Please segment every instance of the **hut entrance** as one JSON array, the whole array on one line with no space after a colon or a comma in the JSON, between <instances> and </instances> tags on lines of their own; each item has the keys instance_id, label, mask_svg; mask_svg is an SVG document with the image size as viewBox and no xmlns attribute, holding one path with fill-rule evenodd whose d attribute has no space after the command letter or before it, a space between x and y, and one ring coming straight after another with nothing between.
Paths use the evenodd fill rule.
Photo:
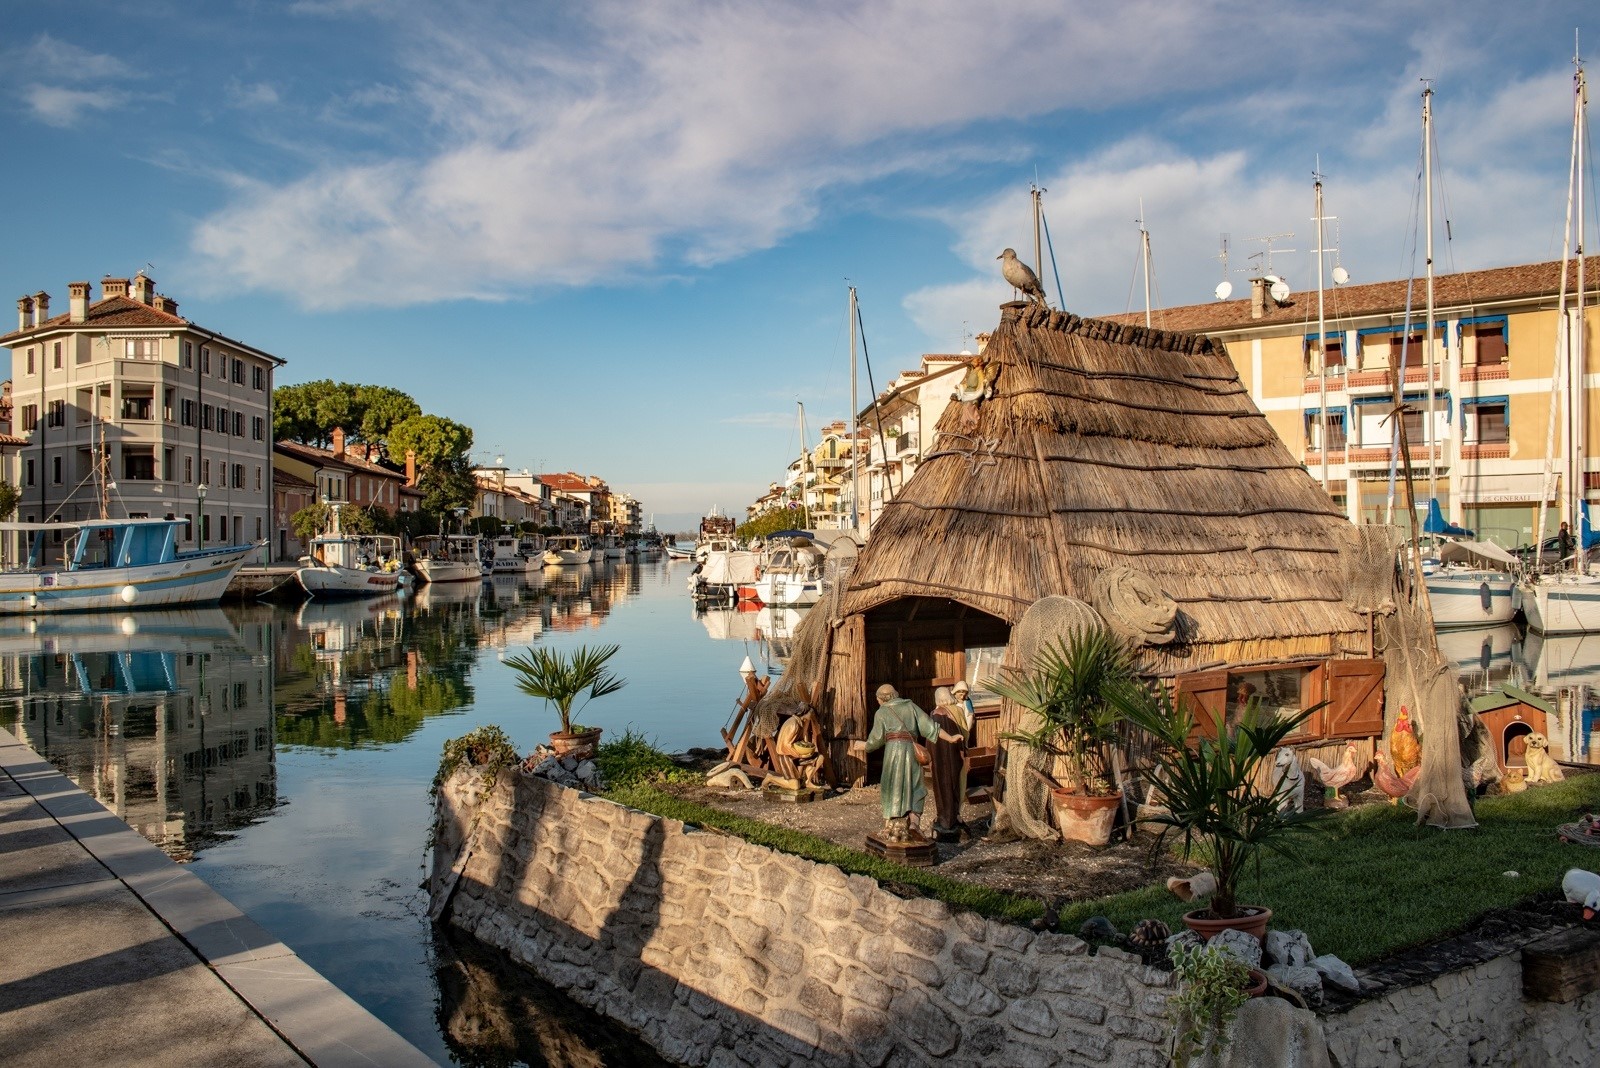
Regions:
<instances>
[{"instance_id":1,"label":"hut entrance","mask_svg":"<svg viewBox=\"0 0 1600 1068\"><path fill-rule=\"evenodd\" d=\"M870 718L876 703L871 694L885 681L924 709L933 709L935 688L964 679L970 683L977 721L969 745L978 750L995 747L1000 701L987 693L984 683L997 672L1011 633L1009 623L951 599L911 597L893 601L865 613L864 637L866 670L861 698ZM868 782L877 781L877 761L875 753L868 769Z\"/></svg>"}]
</instances>

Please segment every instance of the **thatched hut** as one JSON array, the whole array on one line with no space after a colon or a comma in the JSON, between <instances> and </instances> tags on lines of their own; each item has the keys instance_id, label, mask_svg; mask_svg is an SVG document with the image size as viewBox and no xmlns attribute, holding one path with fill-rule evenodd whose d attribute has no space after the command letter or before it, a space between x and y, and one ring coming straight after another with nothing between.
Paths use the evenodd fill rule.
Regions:
<instances>
[{"instance_id":1,"label":"thatched hut","mask_svg":"<svg viewBox=\"0 0 1600 1068\"><path fill-rule=\"evenodd\" d=\"M1249 693L1285 709L1330 702L1304 729L1304 741L1375 737L1382 732L1383 663L1376 658L1370 607L1350 598L1352 553L1362 540L1255 407L1222 346L1205 337L1120 325L1011 302L962 390L938 423L936 440L915 474L883 511L841 590L808 620L783 690L815 701L837 740L834 758L846 782L863 773L841 740L866 735L871 721L870 690L886 680L928 708L935 679L965 677L978 689L999 667L1014 628L1030 605L1051 594L1078 599L1139 643L1145 672L1172 681L1203 709L1227 708ZM1385 593L1392 584L1392 545L1373 554Z\"/></svg>"}]
</instances>

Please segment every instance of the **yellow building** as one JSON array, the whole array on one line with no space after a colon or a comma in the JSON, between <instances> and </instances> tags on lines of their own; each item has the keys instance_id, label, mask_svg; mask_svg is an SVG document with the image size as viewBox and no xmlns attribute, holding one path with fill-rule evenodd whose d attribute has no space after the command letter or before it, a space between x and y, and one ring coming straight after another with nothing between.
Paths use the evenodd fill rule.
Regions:
<instances>
[{"instance_id":1,"label":"yellow building","mask_svg":"<svg viewBox=\"0 0 1600 1068\"><path fill-rule=\"evenodd\" d=\"M1541 497L1549 504L1546 533L1555 531L1568 468L1582 471L1585 499L1600 497L1600 419L1585 419L1583 412L1595 409L1600 363L1590 354L1582 378L1582 394L1571 408L1556 379L1561 263L1548 262L1435 277L1433 348L1428 352L1424 288L1422 280L1330 287L1323 292L1327 358L1317 343L1318 312L1316 291L1272 295L1268 280L1255 279L1248 298L1155 311L1153 327L1205 334L1225 344L1251 397L1306 468L1355 521L1378 521L1389 515L1393 390L1391 367L1404 365L1404 424L1419 508L1434 495L1448 518L1508 547L1533 542ZM1600 319L1600 257L1586 261L1586 320L1590 328ZM1394 488L1395 515L1404 517L1403 471ZM1578 275L1575 262L1568 269L1569 318ZM1112 316L1113 321L1143 325L1143 313ZM1574 450L1568 426L1584 427Z\"/></svg>"}]
</instances>

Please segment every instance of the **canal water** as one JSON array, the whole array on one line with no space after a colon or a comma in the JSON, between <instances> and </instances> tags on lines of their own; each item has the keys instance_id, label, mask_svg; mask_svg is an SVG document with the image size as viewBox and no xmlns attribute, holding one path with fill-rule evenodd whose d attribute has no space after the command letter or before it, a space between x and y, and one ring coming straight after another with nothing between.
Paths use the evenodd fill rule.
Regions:
<instances>
[{"instance_id":1,"label":"canal water","mask_svg":"<svg viewBox=\"0 0 1600 1068\"><path fill-rule=\"evenodd\" d=\"M494 957L431 930L421 886L430 816L428 792L445 740L487 723L499 724L527 751L556 726L553 711L518 692L502 658L533 645L562 650L599 642L621 646L613 663L628 685L582 710L581 720L615 735L632 726L671 751L714 745L743 687L737 671L744 657L778 674L797 612L723 610L697 615L685 589L688 567L667 562L615 562L547 570L523 579L424 587L412 598L288 606L257 604L183 611L0 619L0 722L275 935L352 997L442 1064L649 1064L639 1044Z\"/></svg>"},{"instance_id":2,"label":"canal water","mask_svg":"<svg viewBox=\"0 0 1600 1068\"><path fill-rule=\"evenodd\" d=\"M430 811L428 792L445 740L487 723L499 724L526 750L555 728L554 712L519 693L502 658L534 645L566 651L588 642L620 645L614 664L628 686L582 710L581 719L615 735L631 726L670 751L715 744L743 688L737 670L747 654L759 670L779 671L799 613L721 610L697 615L685 589L688 566L664 561L552 568L523 579L424 587L413 598L290 606L258 604L186 611L0 619L0 721L134 827L159 844L368 1009L443 1064L658 1064L639 1043L471 943L431 929L422 887ZM1507 627L1442 634L1441 647L1474 693L1512 683L1556 699L1547 733L1561 758L1600 763L1600 636L1544 639Z\"/></svg>"}]
</instances>

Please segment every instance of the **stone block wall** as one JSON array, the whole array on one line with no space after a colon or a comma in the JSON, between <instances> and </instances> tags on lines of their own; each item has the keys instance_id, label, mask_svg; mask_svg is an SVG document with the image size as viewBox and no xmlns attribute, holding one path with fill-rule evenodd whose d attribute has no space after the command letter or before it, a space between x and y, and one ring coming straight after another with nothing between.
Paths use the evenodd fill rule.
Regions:
<instances>
[{"instance_id":1,"label":"stone block wall","mask_svg":"<svg viewBox=\"0 0 1600 1068\"><path fill-rule=\"evenodd\" d=\"M1520 952L1511 952L1470 968L1447 972L1428 982L1404 987L1322 1020L1331 1060L1339 1068L1437 1068L1464 1066L1525 1066L1586 1068L1600 1062L1600 991L1566 1004L1552 1004L1523 998Z\"/></svg>"},{"instance_id":2,"label":"stone block wall","mask_svg":"<svg viewBox=\"0 0 1600 1068\"><path fill-rule=\"evenodd\" d=\"M569 995L638 1032L666 1056L690 1065L884 1065L928 1062L1000 1065L1164 1065L1169 1033L1164 1010L1173 977L1112 949L1091 957L1078 938L1029 930L950 909L936 900L898 898L870 880L714 832L701 831L509 770L486 794L478 771L461 771L442 788L430 889L437 900L469 837L473 846L450 903L449 922L500 948Z\"/></svg>"}]
</instances>

